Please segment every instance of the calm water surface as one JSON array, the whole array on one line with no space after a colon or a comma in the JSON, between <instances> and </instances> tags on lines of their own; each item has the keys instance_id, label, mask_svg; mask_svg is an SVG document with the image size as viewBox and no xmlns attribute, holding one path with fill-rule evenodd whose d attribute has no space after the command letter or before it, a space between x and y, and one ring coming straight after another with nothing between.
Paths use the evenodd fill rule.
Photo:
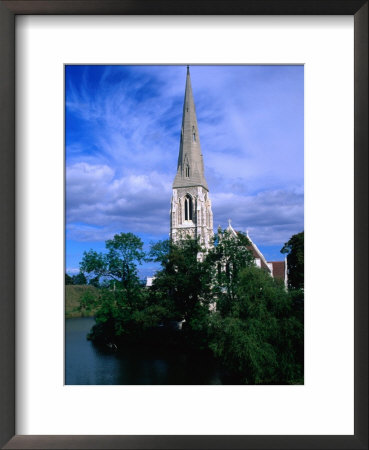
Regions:
<instances>
[{"instance_id":1,"label":"calm water surface","mask_svg":"<svg viewBox=\"0 0 369 450\"><path fill-rule=\"evenodd\" d=\"M159 350L155 353L143 350L139 351L127 348L122 349L118 352L113 352L108 349L102 349L95 346L85 338L95 322L93 318L75 318L66 320L65 365L65 383L71 385L111 385L144 384L222 384L219 372L214 361L195 358L183 353L165 352Z\"/></svg>"}]
</instances>

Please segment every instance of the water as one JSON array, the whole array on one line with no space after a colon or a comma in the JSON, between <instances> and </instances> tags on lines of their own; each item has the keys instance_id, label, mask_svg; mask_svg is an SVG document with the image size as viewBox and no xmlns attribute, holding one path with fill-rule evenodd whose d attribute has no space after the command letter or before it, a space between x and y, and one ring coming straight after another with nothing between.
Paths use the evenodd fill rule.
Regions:
<instances>
[{"instance_id":1,"label":"water","mask_svg":"<svg viewBox=\"0 0 369 450\"><path fill-rule=\"evenodd\" d=\"M87 334L95 323L93 318L75 318L66 320L65 349L65 383L69 385L121 385L144 384L148 385L183 384L222 384L221 377L214 361L196 357L186 354L157 350L156 352L126 348L122 349L118 352L113 352L107 348L98 348L85 338Z\"/></svg>"}]
</instances>

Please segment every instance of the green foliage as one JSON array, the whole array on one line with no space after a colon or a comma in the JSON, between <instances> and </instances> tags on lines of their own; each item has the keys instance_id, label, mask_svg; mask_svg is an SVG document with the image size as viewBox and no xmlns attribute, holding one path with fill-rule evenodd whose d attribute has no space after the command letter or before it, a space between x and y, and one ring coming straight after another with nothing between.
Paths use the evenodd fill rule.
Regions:
<instances>
[{"instance_id":1,"label":"green foliage","mask_svg":"<svg viewBox=\"0 0 369 450\"><path fill-rule=\"evenodd\" d=\"M288 281L288 285L290 289L304 289L304 231L294 235L290 238L288 242L284 244L283 248L281 249L281 253L287 254Z\"/></svg>"},{"instance_id":2,"label":"green foliage","mask_svg":"<svg viewBox=\"0 0 369 450\"><path fill-rule=\"evenodd\" d=\"M135 310L133 314L132 318L137 328L140 328L145 331L152 328L156 327L164 321L168 320L170 317L166 308L164 306L153 304L139 310Z\"/></svg>"},{"instance_id":3,"label":"green foliage","mask_svg":"<svg viewBox=\"0 0 369 450\"><path fill-rule=\"evenodd\" d=\"M76 275L72 276L72 277L67 274L65 274L65 285L85 285L87 284L87 280L85 276L82 272L81 272Z\"/></svg>"},{"instance_id":4,"label":"green foliage","mask_svg":"<svg viewBox=\"0 0 369 450\"><path fill-rule=\"evenodd\" d=\"M106 246L108 253L105 259L108 275L117 280L121 281L122 285L127 288L133 283L135 283L137 279L136 263L140 263L144 260L145 254L142 249L143 247L143 243L141 239L131 233L122 233L118 235L115 235L113 240L106 241Z\"/></svg>"},{"instance_id":5,"label":"green foliage","mask_svg":"<svg viewBox=\"0 0 369 450\"><path fill-rule=\"evenodd\" d=\"M186 239L178 245L162 242L152 248L151 256L162 263L162 270L157 274L150 295L174 317L185 320L183 333L188 345L199 350L211 349L231 377L241 383L254 384L272 384L301 383L303 379L303 299L286 291L283 282L274 279L265 271L255 266L252 255L248 248L250 243L246 236L240 232L236 236L226 231L219 231L214 240L214 247L205 254L204 260L199 260L198 255L203 251L194 240ZM216 300L216 312L210 313L208 305Z\"/></svg>"},{"instance_id":6,"label":"green foliage","mask_svg":"<svg viewBox=\"0 0 369 450\"><path fill-rule=\"evenodd\" d=\"M143 288L137 289L134 293L130 292L125 289L116 289L114 290L103 288L100 293L96 315L96 323L89 337L99 343L115 342L119 342L123 340L136 343L142 341L147 331L158 326L163 320L168 319L168 312L164 307L154 304L150 304L147 290Z\"/></svg>"},{"instance_id":7,"label":"green foliage","mask_svg":"<svg viewBox=\"0 0 369 450\"><path fill-rule=\"evenodd\" d=\"M144 287L137 278L137 266L145 257L140 239L130 233L123 233L106 242L107 253L103 254L92 251L85 253L80 268L91 277L90 282L101 279L98 298L93 299L87 293L81 298L80 309L87 312L93 306L96 310L96 324L89 337L95 341L119 346L121 342L149 345L169 345L192 352L213 352L228 375L238 383L257 384L271 384L302 383L304 355L303 338L303 290L294 289L287 292L282 282L274 279L266 272L255 266L249 249L250 242L243 233L235 235L219 230L214 239L214 247L206 252L196 240L188 238L176 244L166 241L160 241L152 245L147 259L161 263L161 269L156 274L151 288ZM183 321L182 331L170 331L174 321ZM292 254L296 246L290 248ZM216 311L211 309L216 304Z\"/></svg>"},{"instance_id":8,"label":"green foliage","mask_svg":"<svg viewBox=\"0 0 369 450\"><path fill-rule=\"evenodd\" d=\"M81 272L72 277L72 284L77 285L85 285L87 284L87 280L85 276L82 272Z\"/></svg>"},{"instance_id":9,"label":"green foliage","mask_svg":"<svg viewBox=\"0 0 369 450\"><path fill-rule=\"evenodd\" d=\"M248 248L250 242L245 234L238 232L237 237L226 230L223 231L219 229L217 234L214 237L214 246L209 252L206 257L206 262L208 267L212 272L212 291L213 297L217 299L217 309L224 314L228 313L237 295L238 283L238 275L242 269L253 265L253 256Z\"/></svg>"},{"instance_id":10,"label":"green foliage","mask_svg":"<svg viewBox=\"0 0 369 450\"><path fill-rule=\"evenodd\" d=\"M296 343L303 342L303 325L292 313L293 304L289 295L284 289L283 284L273 279L265 272L255 267L246 267L239 275L239 283L238 290L230 309L226 314L217 313L213 315L211 323L211 341L210 345L215 354L233 375L237 375L243 383L252 384L283 384L303 379L303 368L298 358L298 351L302 349L297 348Z\"/></svg>"},{"instance_id":11,"label":"green foliage","mask_svg":"<svg viewBox=\"0 0 369 450\"><path fill-rule=\"evenodd\" d=\"M108 340L112 341L118 338L134 334L139 327L136 323L137 314L143 311L146 306L146 299L147 295L137 276L137 263L141 263L145 257L142 240L131 233L120 233L111 240L107 240L105 244L107 253L98 253L92 250L84 253L80 266L82 271L87 273L91 278L90 283L95 283L101 286L101 292L97 305L96 324L89 338L96 340ZM139 323L146 322L140 317ZM153 315L152 322L156 320ZM102 283L99 282L102 277Z\"/></svg>"},{"instance_id":12,"label":"green foliage","mask_svg":"<svg viewBox=\"0 0 369 450\"><path fill-rule=\"evenodd\" d=\"M114 340L115 332L115 318L117 314L117 305L115 299L115 292L105 289L101 289L99 297L97 301L97 311L95 316L96 324L92 329L88 337L98 343L106 343L110 342Z\"/></svg>"},{"instance_id":13,"label":"green foliage","mask_svg":"<svg viewBox=\"0 0 369 450\"><path fill-rule=\"evenodd\" d=\"M84 253L80 268L82 272L86 273L98 282L102 276L114 281L121 286L127 289L138 283L136 263L140 264L144 260L145 254L142 249L144 244L140 238L131 233L121 233L114 236L114 238L105 242L107 253L98 253L93 250Z\"/></svg>"},{"instance_id":14,"label":"green foliage","mask_svg":"<svg viewBox=\"0 0 369 450\"><path fill-rule=\"evenodd\" d=\"M270 384L274 380L275 374L275 369L277 357L271 344L263 339L263 330L259 329L258 324L250 323L246 323L240 319L232 317L222 318L219 314L212 317L212 340L210 345L215 354L221 361L230 374L238 376L240 383L249 384Z\"/></svg>"},{"instance_id":15,"label":"green foliage","mask_svg":"<svg viewBox=\"0 0 369 450\"><path fill-rule=\"evenodd\" d=\"M161 261L163 269L157 273L153 285L152 290L154 298L160 303L168 308L172 316L180 320L185 320L188 324L191 319L201 313L201 310L208 312L209 308L211 280L211 275L207 269L207 265L203 263L199 260L198 256L203 250L200 246L197 241L190 239L185 239L177 245L168 243L160 243L160 254L157 259ZM150 254L155 254L159 248L153 246ZM167 254L163 249L167 249Z\"/></svg>"},{"instance_id":16,"label":"green foliage","mask_svg":"<svg viewBox=\"0 0 369 450\"><path fill-rule=\"evenodd\" d=\"M298 370L302 373L298 376L294 375L289 378L298 384L298 379L303 382L304 354L304 291L300 289L289 291L289 295L291 302L292 306L291 315L290 319L291 333L294 333L287 345L293 345L293 353L295 358L294 361Z\"/></svg>"},{"instance_id":17,"label":"green foliage","mask_svg":"<svg viewBox=\"0 0 369 450\"><path fill-rule=\"evenodd\" d=\"M171 248L171 244L169 240L165 240L163 241L159 241L155 243L151 243L151 246L148 260L151 261L159 262L164 268L167 263L168 263L168 260Z\"/></svg>"},{"instance_id":18,"label":"green foliage","mask_svg":"<svg viewBox=\"0 0 369 450\"><path fill-rule=\"evenodd\" d=\"M93 287L99 288L100 286L99 278L97 277L96 277L89 279L88 284L88 285L95 286Z\"/></svg>"},{"instance_id":19,"label":"green foliage","mask_svg":"<svg viewBox=\"0 0 369 450\"><path fill-rule=\"evenodd\" d=\"M83 253L83 258L80 264L80 269L83 273L87 273L87 275L92 275L94 277L100 278L101 276L105 276L107 271L107 265L105 260L105 256L101 253L97 253L97 252L91 249L90 251Z\"/></svg>"}]
</instances>

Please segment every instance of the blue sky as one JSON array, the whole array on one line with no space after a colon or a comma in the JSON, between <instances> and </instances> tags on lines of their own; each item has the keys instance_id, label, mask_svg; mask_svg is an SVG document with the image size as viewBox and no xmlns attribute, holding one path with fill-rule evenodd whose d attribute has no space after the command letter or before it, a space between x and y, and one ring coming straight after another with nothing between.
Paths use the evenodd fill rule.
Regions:
<instances>
[{"instance_id":1,"label":"blue sky","mask_svg":"<svg viewBox=\"0 0 369 450\"><path fill-rule=\"evenodd\" d=\"M104 241L121 232L131 232L141 237L147 250L150 242L168 238L169 229L169 214L172 182L176 173L186 73L186 66L73 66L65 68L66 194L66 271L71 274L78 272L84 249L104 250ZM283 260L280 250L290 236L303 230L304 216L304 82L303 66L191 66L190 70L206 176L211 196L215 229L219 225L225 228L230 217L234 229L248 232L268 260ZM152 275L157 266L148 263L139 269L141 277Z\"/></svg>"}]
</instances>

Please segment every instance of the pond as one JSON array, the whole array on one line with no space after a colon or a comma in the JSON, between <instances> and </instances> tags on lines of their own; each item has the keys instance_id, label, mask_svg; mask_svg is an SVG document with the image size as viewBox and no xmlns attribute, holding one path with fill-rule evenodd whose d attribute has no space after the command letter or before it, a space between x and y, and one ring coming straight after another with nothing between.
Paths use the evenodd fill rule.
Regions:
<instances>
[{"instance_id":1,"label":"pond","mask_svg":"<svg viewBox=\"0 0 369 450\"><path fill-rule=\"evenodd\" d=\"M154 351L134 348L124 348L114 352L108 348L97 347L85 338L95 322L93 318L73 318L66 319L65 336L65 384L71 385L184 385L223 384L220 371L214 359L201 357L183 353L158 349Z\"/></svg>"}]
</instances>

